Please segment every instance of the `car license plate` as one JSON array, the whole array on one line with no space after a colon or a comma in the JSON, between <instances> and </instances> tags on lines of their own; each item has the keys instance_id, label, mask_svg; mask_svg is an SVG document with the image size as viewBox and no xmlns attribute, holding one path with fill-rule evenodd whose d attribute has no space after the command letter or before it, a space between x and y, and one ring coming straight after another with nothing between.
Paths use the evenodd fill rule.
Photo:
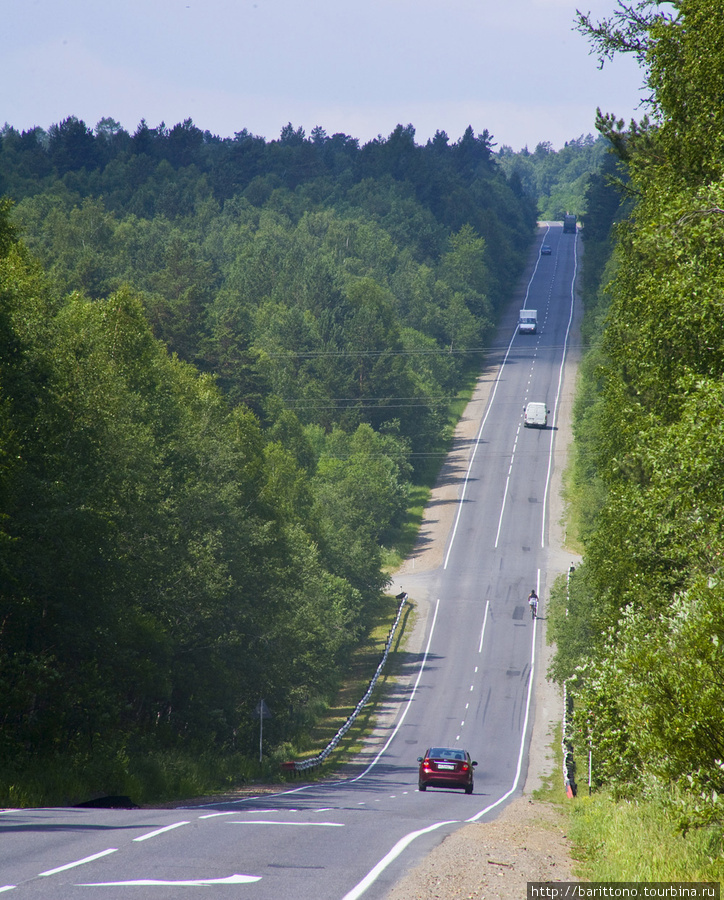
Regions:
<instances>
[{"instance_id":1,"label":"car license plate","mask_svg":"<svg viewBox=\"0 0 724 900\"><path fill-rule=\"evenodd\" d=\"M442 770L454 770L455 768L455 764L439 763L438 768Z\"/></svg>"}]
</instances>

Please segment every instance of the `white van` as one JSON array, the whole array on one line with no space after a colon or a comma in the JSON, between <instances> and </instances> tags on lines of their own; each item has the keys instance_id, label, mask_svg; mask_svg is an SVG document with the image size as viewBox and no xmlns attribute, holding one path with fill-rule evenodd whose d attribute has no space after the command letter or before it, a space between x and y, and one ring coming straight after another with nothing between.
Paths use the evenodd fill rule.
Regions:
<instances>
[{"instance_id":1,"label":"white van","mask_svg":"<svg viewBox=\"0 0 724 900\"><path fill-rule=\"evenodd\" d=\"M529 402L524 408L524 427L536 427L545 428L547 425L547 418L550 413L545 403L541 402Z\"/></svg>"},{"instance_id":2,"label":"white van","mask_svg":"<svg viewBox=\"0 0 724 900\"><path fill-rule=\"evenodd\" d=\"M518 331L521 334L537 334L537 311L532 309L521 309L519 314Z\"/></svg>"}]
</instances>

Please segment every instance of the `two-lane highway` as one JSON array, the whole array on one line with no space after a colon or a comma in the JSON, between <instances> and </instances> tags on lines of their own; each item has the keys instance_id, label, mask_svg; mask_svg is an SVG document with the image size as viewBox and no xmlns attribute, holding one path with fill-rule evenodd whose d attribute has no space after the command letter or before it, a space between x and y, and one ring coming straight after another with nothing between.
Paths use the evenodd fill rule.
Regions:
<instances>
[{"instance_id":1,"label":"two-lane highway","mask_svg":"<svg viewBox=\"0 0 724 900\"><path fill-rule=\"evenodd\" d=\"M525 307L538 309L538 334L517 335L517 308L504 318L491 359L494 379L465 470L461 475L455 512L439 569L406 581L406 588L427 614L421 651L411 660L409 678L399 685L400 707L375 760L355 779L297 787L275 794L202 808L166 810L10 810L0 814L0 891L27 898L114 898L247 897L251 900L347 900L381 898L406 870L463 823L492 817L523 786L534 710L532 696L543 621L532 620L525 600L532 586L539 592L545 617L548 515L558 406L575 293L577 238L556 225L541 230L525 286ZM439 789L417 790L417 759L430 745L463 745L478 762L474 794ZM546 429L523 428L523 407L530 399L545 402L551 413ZM541 242L552 246L551 256L538 255Z\"/></svg>"}]
</instances>

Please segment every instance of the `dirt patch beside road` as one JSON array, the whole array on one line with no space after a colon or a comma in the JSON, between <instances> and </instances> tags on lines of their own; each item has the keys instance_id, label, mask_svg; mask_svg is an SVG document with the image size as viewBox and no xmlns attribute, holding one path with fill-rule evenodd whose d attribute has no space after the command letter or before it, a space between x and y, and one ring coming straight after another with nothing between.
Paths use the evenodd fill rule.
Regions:
<instances>
[{"instance_id":1,"label":"dirt patch beside road","mask_svg":"<svg viewBox=\"0 0 724 900\"><path fill-rule=\"evenodd\" d=\"M526 896L526 882L531 881L574 881L569 845L564 832L564 817L555 806L523 798L509 805L494 822L467 826L451 834L423 862L388 893L387 900L504 900L520 900Z\"/></svg>"}]
</instances>

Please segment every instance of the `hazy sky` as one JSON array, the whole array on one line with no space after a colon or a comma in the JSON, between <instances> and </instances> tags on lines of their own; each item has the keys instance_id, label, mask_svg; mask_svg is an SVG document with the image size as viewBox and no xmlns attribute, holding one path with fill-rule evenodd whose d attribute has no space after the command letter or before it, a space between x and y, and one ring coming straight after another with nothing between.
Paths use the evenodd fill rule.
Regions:
<instances>
[{"instance_id":1,"label":"hazy sky","mask_svg":"<svg viewBox=\"0 0 724 900\"><path fill-rule=\"evenodd\" d=\"M565 141L593 131L596 106L627 119L641 117L642 75L633 60L621 57L599 70L586 40L573 29L576 6L602 19L617 7L614 0L313 0L0 0L0 118L21 131L37 125L45 128L73 114L93 128L103 116L116 119L132 134L143 117L151 128L163 122L170 127L190 116L198 127L226 138L245 128L270 140L289 122L309 133L315 125L366 141L391 132L398 123L415 126L417 143L423 143L440 128L454 141L471 125L477 134L488 128L498 145L507 144L516 150L548 140L558 149Z\"/></svg>"}]
</instances>

